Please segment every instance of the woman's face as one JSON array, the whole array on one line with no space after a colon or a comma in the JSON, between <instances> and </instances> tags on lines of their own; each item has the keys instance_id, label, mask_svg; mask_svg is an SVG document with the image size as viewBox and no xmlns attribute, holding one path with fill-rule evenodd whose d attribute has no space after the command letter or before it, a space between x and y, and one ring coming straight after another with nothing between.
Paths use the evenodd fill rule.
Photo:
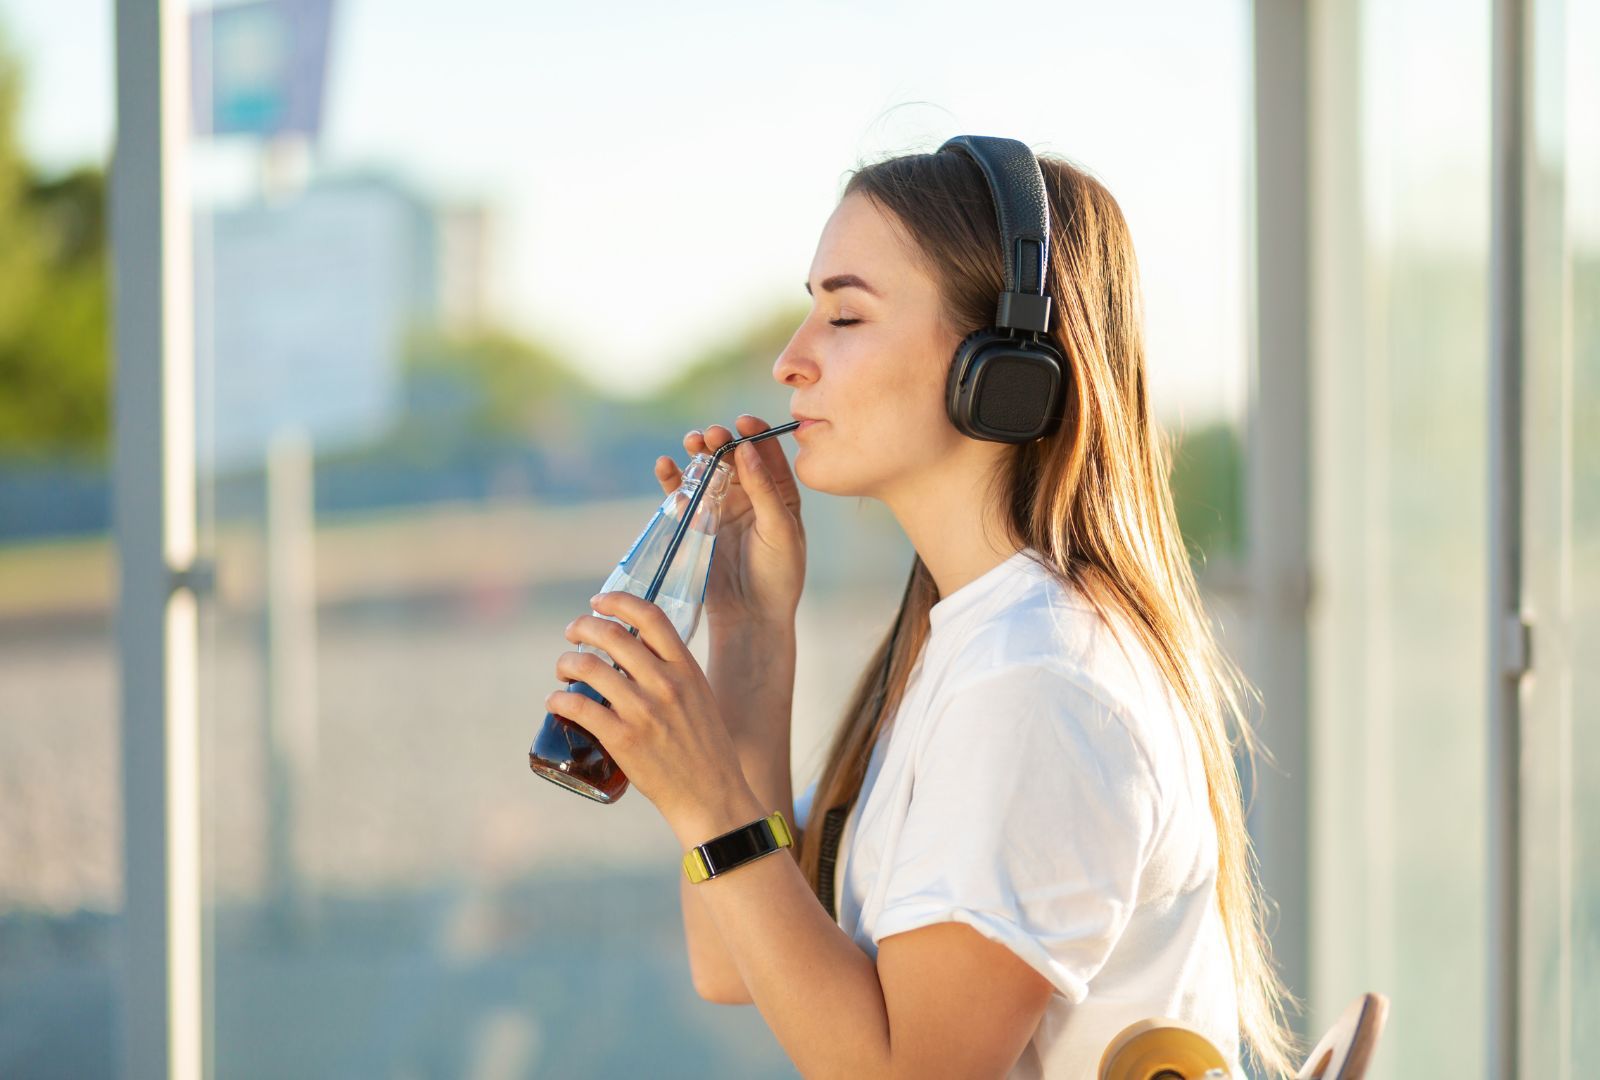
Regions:
<instances>
[{"instance_id":1,"label":"woman's face","mask_svg":"<svg viewBox=\"0 0 1600 1080\"><path fill-rule=\"evenodd\" d=\"M791 390L790 411L822 421L795 432L794 475L809 488L841 496L874 496L892 504L899 495L926 488L947 458L967 441L947 419L944 401L947 370L959 338L947 332L940 321L941 304L935 283L908 254L898 221L859 192L843 198L824 227L807 281L814 307L774 364L773 377Z\"/></svg>"}]
</instances>

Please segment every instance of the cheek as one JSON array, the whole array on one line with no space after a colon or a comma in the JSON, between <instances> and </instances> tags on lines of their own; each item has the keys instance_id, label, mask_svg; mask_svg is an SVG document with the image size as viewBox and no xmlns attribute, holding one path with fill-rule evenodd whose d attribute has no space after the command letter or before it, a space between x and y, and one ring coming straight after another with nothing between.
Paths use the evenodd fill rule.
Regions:
<instances>
[{"instance_id":1,"label":"cheek","mask_svg":"<svg viewBox=\"0 0 1600 1080\"><path fill-rule=\"evenodd\" d=\"M947 384L951 360L950 355L929 349L921 358L916 368L914 379L909 377L905 386L914 389L907 397L908 412L914 411L920 419L924 437L937 436L947 422Z\"/></svg>"},{"instance_id":2,"label":"cheek","mask_svg":"<svg viewBox=\"0 0 1600 1080\"><path fill-rule=\"evenodd\" d=\"M920 449L937 430L946 412L945 397L946 366L942 358L932 357L925 349L896 356L892 362L879 365L856 386L855 405L848 410L852 424L851 441L891 457L899 456L897 449Z\"/></svg>"},{"instance_id":3,"label":"cheek","mask_svg":"<svg viewBox=\"0 0 1600 1080\"><path fill-rule=\"evenodd\" d=\"M903 339L897 339L897 347L893 349L891 362L879 366L875 374L879 392L888 400L893 401L898 410L922 415L934 410L944 412L947 380L953 355L937 343L919 337L913 345L907 345Z\"/></svg>"},{"instance_id":4,"label":"cheek","mask_svg":"<svg viewBox=\"0 0 1600 1080\"><path fill-rule=\"evenodd\" d=\"M934 460L945 452L949 438L955 431L947 416L942 375L936 380L930 377L924 365L924 370L897 381L882 397L887 406L874 411L871 430L862 433L862 451L871 454L879 469L886 467L898 471Z\"/></svg>"},{"instance_id":5,"label":"cheek","mask_svg":"<svg viewBox=\"0 0 1600 1080\"><path fill-rule=\"evenodd\" d=\"M913 344L895 327L882 327L882 332L853 339L857 347L827 374L844 400L832 423L809 440L809 475L797 470L797 476L811 487L844 481L841 471L877 473L885 466L896 468L925 460L942 451L955 431L947 417L946 388L952 350L919 334ZM836 455L860 460L860 465L845 465ZM803 462L808 455L802 452L797 460Z\"/></svg>"},{"instance_id":6,"label":"cheek","mask_svg":"<svg viewBox=\"0 0 1600 1080\"><path fill-rule=\"evenodd\" d=\"M948 420L943 398L925 386L910 386L903 382L884 395L870 400L891 403L886 407L861 401L836 423L828 425L795 449L792 464L796 480L807 489L840 497L881 496L886 484L939 463L963 437Z\"/></svg>"}]
</instances>

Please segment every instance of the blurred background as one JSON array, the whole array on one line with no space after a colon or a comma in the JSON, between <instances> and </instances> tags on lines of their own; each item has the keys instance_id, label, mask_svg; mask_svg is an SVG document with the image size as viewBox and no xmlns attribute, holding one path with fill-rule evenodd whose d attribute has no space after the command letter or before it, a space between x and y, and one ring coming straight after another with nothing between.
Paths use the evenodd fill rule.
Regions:
<instances>
[{"instance_id":1,"label":"blurred background","mask_svg":"<svg viewBox=\"0 0 1600 1080\"><path fill-rule=\"evenodd\" d=\"M795 1076L758 1012L701 1001L688 978L673 835L642 795L602 808L531 776L524 764L563 635L661 500L650 467L694 426L789 417L771 366L810 305L801 283L849 168L965 133L1009 135L1091 169L1121 201L1141 259L1155 411L1173 439L1180 521L1222 638L1263 692L1256 725L1274 759L1242 764L1278 958L1315 1039L1362 990L1391 997L1376 1076L1572 1076L1600 1054L1600 486L1600 3L1595 0L1229 0L1011 5L1040 59L995 49L1004 77L961 51L980 16L969 4L532 6L492 0L255 0L218 6L145 0L0 0L0 1076L450 1077ZM868 649L889 628L912 551L880 504L805 493L811 560L800 615L794 754L797 793L810 781Z\"/></svg>"}]
</instances>

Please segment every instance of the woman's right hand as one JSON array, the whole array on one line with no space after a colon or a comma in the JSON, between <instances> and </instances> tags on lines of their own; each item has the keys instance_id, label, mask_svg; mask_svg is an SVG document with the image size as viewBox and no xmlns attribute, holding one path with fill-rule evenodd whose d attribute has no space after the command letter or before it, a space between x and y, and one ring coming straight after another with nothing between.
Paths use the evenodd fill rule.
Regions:
<instances>
[{"instance_id":1,"label":"woman's right hand","mask_svg":"<svg viewBox=\"0 0 1600 1080\"><path fill-rule=\"evenodd\" d=\"M791 629L804 583L806 547L798 487L777 437L739 446L722 460L733 465L734 474L724 499L715 552L705 591L704 611L710 632L759 632L767 627ZM684 446L690 455L713 452L736 438L728 427L714 424L685 434ZM684 466L664 454L655 464L655 474L665 494L678 489ZM747 413L736 419L741 438L767 430L771 425Z\"/></svg>"}]
</instances>

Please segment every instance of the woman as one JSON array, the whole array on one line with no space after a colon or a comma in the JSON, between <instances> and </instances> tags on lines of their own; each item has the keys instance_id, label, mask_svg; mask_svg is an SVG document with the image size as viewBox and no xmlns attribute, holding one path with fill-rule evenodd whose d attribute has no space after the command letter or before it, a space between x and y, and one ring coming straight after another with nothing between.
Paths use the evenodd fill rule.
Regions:
<instances>
[{"instance_id":1,"label":"woman","mask_svg":"<svg viewBox=\"0 0 1600 1080\"><path fill-rule=\"evenodd\" d=\"M977 165L959 153L911 154L855 170L823 231L806 285L814 306L772 369L802 418L792 473L777 439L740 446L705 601L711 660L703 672L657 608L625 593L601 594L594 609L640 629L636 639L609 618L578 617L567 637L608 651L628 677L588 654L563 653L556 674L590 682L612 705L558 691L546 703L594 732L689 848L779 810L796 826L796 858L762 858L681 890L694 985L708 1001L754 1002L802 1075L1092 1077L1107 1042L1133 1020L1165 1014L1195 1025L1233 1059L1246 1048L1269 1073L1292 1074L1297 1064L1264 934L1227 721L1254 747L1239 703L1245 682L1213 642L1171 506L1166 448L1149 413L1136 260L1121 210L1104 186L1060 158L1039 156L1051 218L1047 285L1056 307L1049 332L1071 368L1064 418L1055 433L1020 446L970 438L951 425L945 403L947 369L962 337L992 323L1004 272L993 198ZM793 804L789 749L796 613L806 565L797 481L816 491L882 499L917 551L897 623L865 666L817 781ZM847 814L834 875L823 867L821 809ZM685 437L689 453L717 449L736 436L719 424ZM670 491L682 469L663 456L657 478ZM735 421L742 436L770 426L747 414Z\"/></svg>"}]
</instances>

